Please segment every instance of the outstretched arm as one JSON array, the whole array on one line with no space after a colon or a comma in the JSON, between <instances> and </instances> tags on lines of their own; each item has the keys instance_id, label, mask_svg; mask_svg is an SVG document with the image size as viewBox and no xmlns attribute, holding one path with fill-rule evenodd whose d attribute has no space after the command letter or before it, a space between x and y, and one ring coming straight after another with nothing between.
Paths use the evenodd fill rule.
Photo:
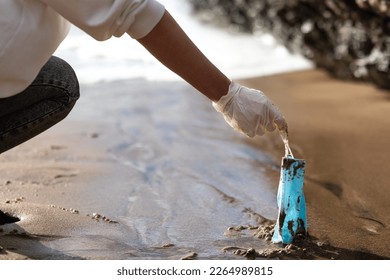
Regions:
<instances>
[{"instance_id":1,"label":"outstretched arm","mask_svg":"<svg viewBox=\"0 0 390 280\"><path fill-rule=\"evenodd\" d=\"M209 61L195 45L180 27L169 13L166 11L160 21L149 34L138 40L147 50L163 64L181 77L199 91L213 101L218 101L221 97L227 93L231 81Z\"/></svg>"},{"instance_id":2,"label":"outstretched arm","mask_svg":"<svg viewBox=\"0 0 390 280\"><path fill-rule=\"evenodd\" d=\"M144 37L138 40L145 48L163 64L177 74L194 87L210 99L213 103L214 107L218 112L222 113L227 123L234 128L250 137L258 135L263 135L265 131L272 131L277 127L282 131L287 131L287 124L281 113L261 91L247 88L231 81L209 61L189 38L167 11L165 11L164 15L157 25Z\"/></svg>"}]
</instances>

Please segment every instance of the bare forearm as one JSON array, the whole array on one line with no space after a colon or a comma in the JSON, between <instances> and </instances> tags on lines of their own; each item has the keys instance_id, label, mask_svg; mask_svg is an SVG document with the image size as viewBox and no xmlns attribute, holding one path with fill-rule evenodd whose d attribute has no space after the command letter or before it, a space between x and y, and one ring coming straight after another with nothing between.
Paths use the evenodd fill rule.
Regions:
<instances>
[{"instance_id":1,"label":"bare forearm","mask_svg":"<svg viewBox=\"0 0 390 280\"><path fill-rule=\"evenodd\" d=\"M167 11L166 11L162 19L150 33L144 37L138 40L147 50L163 64L181 77L211 100L216 101L228 92L230 80L210 62L189 38Z\"/></svg>"}]
</instances>

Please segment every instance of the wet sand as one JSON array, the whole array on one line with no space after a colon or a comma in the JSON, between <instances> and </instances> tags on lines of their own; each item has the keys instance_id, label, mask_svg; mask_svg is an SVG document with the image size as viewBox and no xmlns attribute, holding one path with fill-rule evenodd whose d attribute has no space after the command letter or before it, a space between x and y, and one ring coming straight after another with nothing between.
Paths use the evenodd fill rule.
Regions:
<instances>
[{"instance_id":1,"label":"wet sand","mask_svg":"<svg viewBox=\"0 0 390 280\"><path fill-rule=\"evenodd\" d=\"M388 203L390 196L387 180L386 158L390 155L390 149L387 145L389 121L386 115L390 108L390 95L369 85L342 82L331 78L322 72L313 70L240 81L249 86L260 88L269 95L285 114L290 126L290 139L295 156L307 159L305 190L308 214L309 238L289 247L270 243L269 238L277 213L276 196L283 145L277 133L272 133L260 138L249 139L233 131L213 109L208 101L183 82L163 82L153 83L141 80L113 82L82 86L82 97L69 117L64 121L38 137L0 156L0 210L17 219L11 223L0 226L0 259L235 259L252 258L309 259L373 259L390 258Z\"/></svg>"},{"instance_id":2,"label":"wet sand","mask_svg":"<svg viewBox=\"0 0 390 280\"><path fill-rule=\"evenodd\" d=\"M307 163L305 182L305 195L307 203L309 231L311 235L332 246L390 257L390 218L388 214L390 210L389 168L387 163L390 153L388 142L390 138L390 120L387 116L390 109L390 92L380 90L369 84L351 83L332 79L327 73L318 70L292 73L243 81L249 86L261 88L266 92L284 113L289 125L290 134L289 138L296 157L305 159ZM272 134L266 141L270 150L279 151L278 145L272 147L277 141ZM261 147L266 143L256 140L254 143Z\"/></svg>"}]
</instances>

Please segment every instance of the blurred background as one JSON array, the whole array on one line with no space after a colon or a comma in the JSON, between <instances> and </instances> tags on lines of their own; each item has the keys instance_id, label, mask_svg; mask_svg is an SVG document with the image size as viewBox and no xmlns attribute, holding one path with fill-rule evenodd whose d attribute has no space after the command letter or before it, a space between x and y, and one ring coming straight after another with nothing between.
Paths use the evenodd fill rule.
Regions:
<instances>
[{"instance_id":1,"label":"blurred background","mask_svg":"<svg viewBox=\"0 0 390 280\"><path fill-rule=\"evenodd\" d=\"M217 19L237 28L242 31L254 34L258 32L269 32L293 53L299 53L314 62L316 66L327 70L334 76L345 80L360 81L370 81L382 88L390 88L389 70L390 58L390 42L389 38L390 32L390 0L249 0L190 0L193 6L203 17Z\"/></svg>"},{"instance_id":2,"label":"blurred background","mask_svg":"<svg viewBox=\"0 0 390 280\"><path fill-rule=\"evenodd\" d=\"M215 1L165 0L159 0L179 23L189 36L214 64L218 67L228 76L233 79L267 75L283 72L309 68L313 65L299 53L294 54L276 40L274 36L265 30L258 30L251 32L227 23L214 9L209 8ZM69 35L54 55L61 57L71 63L77 73L81 83L95 83L101 81L109 81L125 79L141 79L164 81L171 81L179 79L176 75L169 71L156 60L136 41L127 36L112 39L102 42L98 42L75 27L73 27ZM235 7L237 1L226 1ZM225 12L224 16L227 20L229 15ZM248 5L249 11L252 7Z\"/></svg>"},{"instance_id":3,"label":"blurred background","mask_svg":"<svg viewBox=\"0 0 390 280\"><path fill-rule=\"evenodd\" d=\"M369 81L383 88L390 88L390 81L388 73L390 61L390 20L390 0L208 0L160 0L204 53L224 72L231 78L242 78L310 68L316 66L327 70L336 77L347 80L362 81ZM135 41L126 36L112 39L102 43L96 41L74 27L69 36L56 54L71 62L76 69L82 83L123 79L143 78L151 80L174 80L179 79L158 63Z\"/></svg>"}]
</instances>

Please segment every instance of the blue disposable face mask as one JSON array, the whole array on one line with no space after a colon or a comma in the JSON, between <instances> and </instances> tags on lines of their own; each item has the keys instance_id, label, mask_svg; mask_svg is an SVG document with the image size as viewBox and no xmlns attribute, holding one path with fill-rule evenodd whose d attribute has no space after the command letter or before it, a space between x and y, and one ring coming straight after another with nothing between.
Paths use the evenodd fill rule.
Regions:
<instances>
[{"instance_id":1,"label":"blue disposable face mask","mask_svg":"<svg viewBox=\"0 0 390 280\"><path fill-rule=\"evenodd\" d=\"M277 196L277 202L279 210L277 220L271 242L288 244L292 243L297 236L306 236L307 232L306 211L306 204L303 189L304 183L305 167L306 163L305 160L294 158L288 145L287 138L282 136L283 140L286 146L286 155L282 159L280 179Z\"/></svg>"}]
</instances>

